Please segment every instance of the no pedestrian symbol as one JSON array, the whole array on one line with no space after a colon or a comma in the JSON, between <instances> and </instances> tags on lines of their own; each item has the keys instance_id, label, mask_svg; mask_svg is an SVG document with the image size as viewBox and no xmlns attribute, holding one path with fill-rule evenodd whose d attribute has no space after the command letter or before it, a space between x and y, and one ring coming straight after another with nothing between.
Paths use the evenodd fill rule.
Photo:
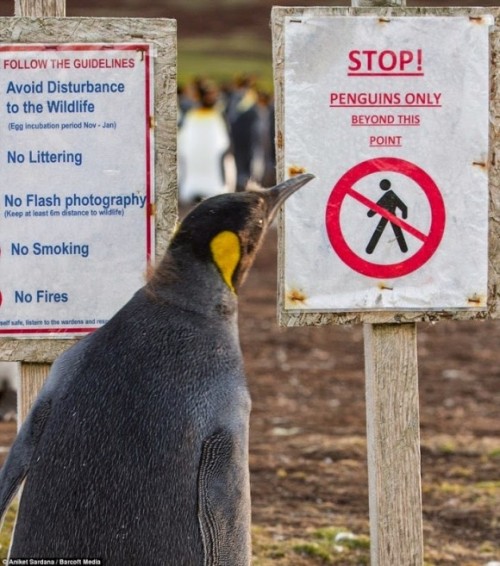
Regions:
<instances>
[{"instance_id":1,"label":"no pedestrian symbol","mask_svg":"<svg viewBox=\"0 0 500 566\"><path fill-rule=\"evenodd\" d=\"M412 273L424 265L436 251L442 239L445 225L445 207L440 191L431 177L423 170L411 162L397 158L386 157L367 160L355 166L346 172L335 185L328 200L326 214L326 227L331 245L341 260L352 269L366 276L377 278L396 278ZM408 181L412 191L419 192L416 196L425 202L427 206L409 207L398 191L397 181L401 175ZM374 256L383 234L391 236L392 257L399 258L389 263L368 259L367 256ZM357 186L368 181L373 181L372 185L376 187L378 197L373 199ZM342 214L353 202L361 206L356 209L362 212L341 221ZM424 228L420 227L417 220L422 208L428 208L427 213L430 218L429 225ZM414 242L410 251L407 241L409 237ZM375 227L368 221L372 217L377 220ZM351 237L347 233L345 225L349 225ZM379 181L381 172L384 177Z\"/></svg>"}]
</instances>

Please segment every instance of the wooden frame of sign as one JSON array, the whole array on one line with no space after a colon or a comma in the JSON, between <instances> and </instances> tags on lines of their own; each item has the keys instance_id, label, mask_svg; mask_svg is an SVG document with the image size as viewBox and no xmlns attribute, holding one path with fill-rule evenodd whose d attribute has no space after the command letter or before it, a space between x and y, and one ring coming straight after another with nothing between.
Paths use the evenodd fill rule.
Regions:
<instances>
[{"instance_id":1,"label":"wooden frame of sign","mask_svg":"<svg viewBox=\"0 0 500 566\"><path fill-rule=\"evenodd\" d=\"M15 17L0 19L0 42L25 44L44 43L53 44L76 43L129 43L146 42L154 48L154 103L151 124L154 129L154 158L155 202L151 212L155 217L155 252L157 257L163 253L177 221L177 179L176 146L177 126L176 21L171 19L89 18L42 17L38 18ZM74 339L58 339L6 338L0 340L0 361L22 362L21 366L29 369L30 379L25 379L21 371L19 422L23 419L35 395L46 377L46 369L59 355L74 343Z\"/></svg>"},{"instance_id":2,"label":"wooden frame of sign","mask_svg":"<svg viewBox=\"0 0 500 566\"><path fill-rule=\"evenodd\" d=\"M497 117L500 113L500 70L494 63L500 58L500 8L416 8L394 7L389 8L321 7L295 8L275 7L272 13L273 51L275 87L277 156L277 169L279 181L286 177L284 158L284 41L283 29L285 17L291 16L299 18L303 15L314 16L356 16L356 15L385 17L410 16L450 16L465 15L473 18L488 14L495 16L495 24L491 29L489 158L487 165L489 172L489 240L488 295L485 309L440 310L418 311L414 310L392 311L360 311L352 312L296 311L284 309L285 299L283 295L284 265L284 214L280 218L280 245L278 254L279 270L278 299L278 317L281 325L289 327L315 325L369 323L412 323L420 321L456 320L500 318L500 164L498 157L500 150L500 128Z\"/></svg>"}]
</instances>

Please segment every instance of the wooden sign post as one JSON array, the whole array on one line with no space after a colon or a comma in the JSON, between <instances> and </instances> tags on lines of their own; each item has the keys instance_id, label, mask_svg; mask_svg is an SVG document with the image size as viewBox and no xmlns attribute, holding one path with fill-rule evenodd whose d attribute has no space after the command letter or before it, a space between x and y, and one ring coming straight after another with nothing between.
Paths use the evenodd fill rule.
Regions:
<instances>
[{"instance_id":1,"label":"wooden sign post","mask_svg":"<svg viewBox=\"0 0 500 566\"><path fill-rule=\"evenodd\" d=\"M416 322L399 325L366 323L364 327L367 430L371 556L373 565L393 565L398 564L419 565L423 563L423 537L421 483L418 379L416 336Z\"/></svg>"},{"instance_id":2,"label":"wooden sign post","mask_svg":"<svg viewBox=\"0 0 500 566\"><path fill-rule=\"evenodd\" d=\"M416 321L498 318L500 257L499 165L494 157L499 147L498 129L494 124L500 102L496 89L490 87L497 77L499 9L409 9L403 0L390 2L359 0L350 8L273 8L272 21L276 100L278 176L281 181L301 170L317 175L310 188L287 202L281 215L279 257L279 323L290 326L364 323L371 558L372 566L423 565L423 541ZM454 88L458 76L467 78ZM470 194L478 198L472 205Z\"/></svg>"},{"instance_id":3,"label":"wooden sign post","mask_svg":"<svg viewBox=\"0 0 500 566\"><path fill-rule=\"evenodd\" d=\"M41 388L50 370L52 361L67 347L71 344L62 344L63 348L56 353L55 357L50 356L49 358L44 360L40 355L35 353L34 357L24 359L24 354L20 360L20 377L17 395L17 417L18 429L24 420L33 402ZM36 2L32 0L15 0L15 16L24 17L64 17L66 12L66 4L65 0L46 0L42 2ZM33 344L36 350L38 345Z\"/></svg>"},{"instance_id":4,"label":"wooden sign post","mask_svg":"<svg viewBox=\"0 0 500 566\"><path fill-rule=\"evenodd\" d=\"M80 337L106 321L144 282L148 261L163 254L177 219L176 149L176 21L165 19L92 18L65 18L65 0L15 1L15 18L0 18L1 57L6 69L2 77L3 100L12 112L0 150L7 161L7 171L13 178L8 195L5 182L1 192L4 227L8 221L21 235L16 239L4 230L1 244L4 275L0 292L0 360L21 362L21 378L18 393L18 424L22 422L48 374L52 362ZM48 289L44 268L56 285L64 285L63 290ZM44 215L53 219L44 233ZM123 250L119 247L129 235L141 245L127 239ZM79 215L87 217L84 223L74 224ZM103 315L76 315L94 310ZM80 94L73 92L73 83L80 85ZM34 314L43 305L45 316ZM39 127L47 128L40 137L36 132ZM32 216L37 216L36 223L29 224ZM60 181L71 175L71 182ZM131 272L123 272L132 264Z\"/></svg>"},{"instance_id":5,"label":"wooden sign post","mask_svg":"<svg viewBox=\"0 0 500 566\"><path fill-rule=\"evenodd\" d=\"M371 562L373 566L387 566L401 564L420 566L424 561L419 410L417 335L416 322L399 325L364 323L366 410ZM406 0L391 2L378 2L374 0L352 0L352 7L396 6L405 7Z\"/></svg>"}]
</instances>

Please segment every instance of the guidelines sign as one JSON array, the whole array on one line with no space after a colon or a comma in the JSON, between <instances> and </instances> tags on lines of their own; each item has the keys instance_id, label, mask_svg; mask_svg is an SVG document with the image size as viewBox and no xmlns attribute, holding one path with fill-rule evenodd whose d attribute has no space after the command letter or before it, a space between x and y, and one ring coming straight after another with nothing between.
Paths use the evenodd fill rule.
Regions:
<instances>
[{"instance_id":1,"label":"guidelines sign","mask_svg":"<svg viewBox=\"0 0 500 566\"><path fill-rule=\"evenodd\" d=\"M299 192L285 204L285 239L284 290L286 311L374 311L486 309L488 272L488 142L489 120L489 33L492 17L432 17L322 16L305 14L285 19L284 110L284 157L287 170L303 168L317 176L310 189Z\"/></svg>"},{"instance_id":2,"label":"guidelines sign","mask_svg":"<svg viewBox=\"0 0 500 566\"><path fill-rule=\"evenodd\" d=\"M152 100L152 57L150 44L103 44L19 45L0 45L0 336L32 337L54 335L65 338L87 333L106 322L143 283L147 265L154 252Z\"/></svg>"}]
</instances>

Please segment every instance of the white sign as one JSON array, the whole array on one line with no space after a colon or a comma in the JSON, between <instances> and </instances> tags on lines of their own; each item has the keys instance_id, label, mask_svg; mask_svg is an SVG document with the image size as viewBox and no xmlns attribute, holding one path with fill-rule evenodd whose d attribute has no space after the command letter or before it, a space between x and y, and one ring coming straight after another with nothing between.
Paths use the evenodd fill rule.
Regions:
<instances>
[{"instance_id":1,"label":"white sign","mask_svg":"<svg viewBox=\"0 0 500 566\"><path fill-rule=\"evenodd\" d=\"M152 53L149 44L97 44L27 45L0 45L0 336L30 337L55 335L65 337L87 333L106 322L143 282L148 261L154 250L152 117Z\"/></svg>"},{"instance_id":2,"label":"white sign","mask_svg":"<svg viewBox=\"0 0 500 566\"><path fill-rule=\"evenodd\" d=\"M486 308L488 251L488 196L489 28L492 18L444 17L318 17L306 15L285 19L284 118L285 166L290 172L302 168L318 177L307 189L299 192L285 204L284 309L292 311L389 311Z\"/></svg>"}]
</instances>

